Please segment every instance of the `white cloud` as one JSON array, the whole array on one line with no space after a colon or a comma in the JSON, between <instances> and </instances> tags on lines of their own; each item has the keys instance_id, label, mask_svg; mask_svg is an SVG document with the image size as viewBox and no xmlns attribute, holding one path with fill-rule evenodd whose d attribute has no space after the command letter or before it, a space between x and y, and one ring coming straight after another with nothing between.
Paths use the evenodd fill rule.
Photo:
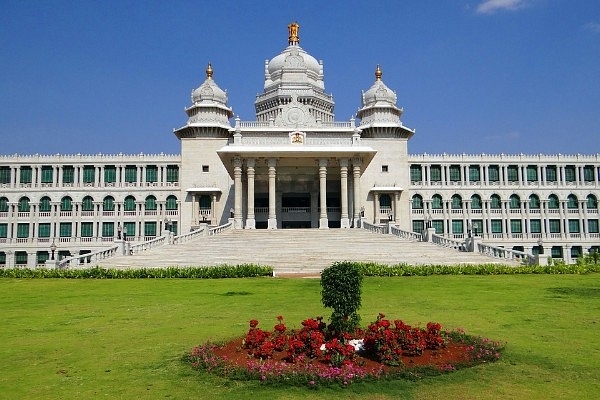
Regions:
<instances>
[{"instance_id":1,"label":"white cloud","mask_svg":"<svg viewBox=\"0 0 600 400\"><path fill-rule=\"evenodd\" d=\"M478 5L476 9L477 13L484 14L490 14L495 12L499 10L515 10L524 7L526 2L525 0L485 0Z\"/></svg>"},{"instance_id":2,"label":"white cloud","mask_svg":"<svg viewBox=\"0 0 600 400\"><path fill-rule=\"evenodd\" d=\"M589 31L597 33L600 33L600 23L596 22L590 22L585 25L585 29L589 30Z\"/></svg>"}]
</instances>

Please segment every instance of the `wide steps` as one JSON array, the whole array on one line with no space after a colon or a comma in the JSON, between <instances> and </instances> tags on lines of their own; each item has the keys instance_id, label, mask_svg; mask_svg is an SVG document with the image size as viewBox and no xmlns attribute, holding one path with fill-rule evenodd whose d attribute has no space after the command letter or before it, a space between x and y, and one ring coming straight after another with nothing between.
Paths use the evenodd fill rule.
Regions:
<instances>
[{"instance_id":1,"label":"wide steps","mask_svg":"<svg viewBox=\"0 0 600 400\"><path fill-rule=\"evenodd\" d=\"M204 236L182 244L161 246L132 256L119 256L99 261L101 267L147 267L232 265L248 263L273 266L276 275L289 274L317 274L334 262L348 260L380 263L389 265L403 263L414 265L431 264L466 264L497 263L499 260L476 253L468 253L440 247L433 244L406 240L390 235L379 234L357 229L283 229L279 230L230 230L214 236ZM501 260L505 265L509 261Z\"/></svg>"}]
</instances>

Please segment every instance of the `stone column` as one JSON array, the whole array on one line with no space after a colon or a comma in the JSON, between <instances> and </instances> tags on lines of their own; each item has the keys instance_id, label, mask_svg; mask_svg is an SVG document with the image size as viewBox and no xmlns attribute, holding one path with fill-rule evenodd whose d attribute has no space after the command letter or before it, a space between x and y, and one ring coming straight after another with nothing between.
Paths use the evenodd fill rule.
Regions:
<instances>
[{"instance_id":1,"label":"stone column","mask_svg":"<svg viewBox=\"0 0 600 400\"><path fill-rule=\"evenodd\" d=\"M361 212L362 203L360 200L360 176L361 162L359 158L355 158L352 160L353 168L353 187L354 191L353 195L354 211L353 215L354 223L354 227L357 228L359 227L358 221L360 221L361 216L360 212Z\"/></svg>"},{"instance_id":2,"label":"stone column","mask_svg":"<svg viewBox=\"0 0 600 400\"><path fill-rule=\"evenodd\" d=\"M341 228L348 228L350 227L348 211L348 180L347 182L348 174L348 159L340 159L340 167L341 189Z\"/></svg>"},{"instance_id":3,"label":"stone column","mask_svg":"<svg viewBox=\"0 0 600 400\"><path fill-rule=\"evenodd\" d=\"M374 198L373 205L373 217L372 221L373 225L378 223L379 215L379 193L377 192L373 192L373 200Z\"/></svg>"},{"instance_id":4,"label":"stone column","mask_svg":"<svg viewBox=\"0 0 600 400\"><path fill-rule=\"evenodd\" d=\"M393 208L394 216L393 216L395 225L398 225L400 221L400 201L401 193L399 192L395 192L394 195L394 204Z\"/></svg>"},{"instance_id":5,"label":"stone column","mask_svg":"<svg viewBox=\"0 0 600 400\"><path fill-rule=\"evenodd\" d=\"M327 207L326 198L326 188L327 166L327 159L319 159L319 173L320 195L320 210L319 229L328 229Z\"/></svg>"},{"instance_id":6,"label":"stone column","mask_svg":"<svg viewBox=\"0 0 600 400\"><path fill-rule=\"evenodd\" d=\"M276 204L276 159L271 157L268 161L268 165L269 199L268 222L268 229L277 229Z\"/></svg>"},{"instance_id":7,"label":"stone column","mask_svg":"<svg viewBox=\"0 0 600 400\"><path fill-rule=\"evenodd\" d=\"M191 225L193 226L197 225L198 209L197 197L196 193L192 193L192 212Z\"/></svg>"},{"instance_id":8,"label":"stone column","mask_svg":"<svg viewBox=\"0 0 600 400\"><path fill-rule=\"evenodd\" d=\"M255 175L255 158L251 158L247 160L247 210L246 229L255 229L255 224L254 201L254 193L255 187L254 183Z\"/></svg>"},{"instance_id":9,"label":"stone column","mask_svg":"<svg viewBox=\"0 0 600 400\"><path fill-rule=\"evenodd\" d=\"M234 169L234 229L242 229L243 225L242 204L242 193L243 189L242 184L242 161L240 157L235 157L233 161Z\"/></svg>"}]
</instances>

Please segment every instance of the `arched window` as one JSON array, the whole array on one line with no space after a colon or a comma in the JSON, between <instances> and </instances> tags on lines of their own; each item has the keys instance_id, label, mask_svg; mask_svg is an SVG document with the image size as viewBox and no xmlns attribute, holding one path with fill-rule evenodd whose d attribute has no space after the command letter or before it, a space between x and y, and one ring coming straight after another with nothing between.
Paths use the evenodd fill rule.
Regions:
<instances>
[{"instance_id":1,"label":"arched window","mask_svg":"<svg viewBox=\"0 0 600 400\"><path fill-rule=\"evenodd\" d=\"M472 196L471 197L471 209L482 209L482 201L480 196L476 194Z\"/></svg>"},{"instance_id":2,"label":"arched window","mask_svg":"<svg viewBox=\"0 0 600 400\"><path fill-rule=\"evenodd\" d=\"M83 198L82 203L82 211L93 211L94 209L93 199L91 196L87 196Z\"/></svg>"},{"instance_id":3,"label":"arched window","mask_svg":"<svg viewBox=\"0 0 600 400\"><path fill-rule=\"evenodd\" d=\"M499 195L495 194L493 194L490 198L490 208L493 209L500 209L501 207L501 200Z\"/></svg>"},{"instance_id":4,"label":"arched window","mask_svg":"<svg viewBox=\"0 0 600 400\"><path fill-rule=\"evenodd\" d=\"M131 196L127 196L124 201L124 211L135 211L135 197Z\"/></svg>"},{"instance_id":5,"label":"arched window","mask_svg":"<svg viewBox=\"0 0 600 400\"><path fill-rule=\"evenodd\" d=\"M8 199L5 197L0 197L0 212L8 212L9 207L8 204Z\"/></svg>"},{"instance_id":6,"label":"arched window","mask_svg":"<svg viewBox=\"0 0 600 400\"><path fill-rule=\"evenodd\" d=\"M49 197L45 196L40 199L39 207L39 211L42 212L50 212L51 210L51 200Z\"/></svg>"},{"instance_id":7,"label":"arched window","mask_svg":"<svg viewBox=\"0 0 600 400\"><path fill-rule=\"evenodd\" d=\"M63 211L72 211L72 200L70 197L66 196L61 199L60 210Z\"/></svg>"},{"instance_id":8,"label":"arched window","mask_svg":"<svg viewBox=\"0 0 600 400\"><path fill-rule=\"evenodd\" d=\"M111 196L106 196L103 200L103 211L114 211L115 208L114 203L114 198Z\"/></svg>"},{"instance_id":9,"label":"arched window","mask_svg":"<svg viewBox=\"0 0 600 400\"><path fill-rule=\"evenodd\" d=\"M559 200L557 196L553 194L551 194L548 198L548 209L558 209L559 207Z\"/></svg>"},{"instance_id":10,"label":"arched window","mask_svg":"<svg viewBox=\"0 0 600 400\"><path fill-rule=\"evenodd\" d=\"M30 202L29 198L25 197L23 197L19 200L18 207L18 212L29 212L30 210Z\"/></svg>"},{"instance_id":11,"label":"arched window","mask_svg":"<svg viewBox=\"0 0 600 400\"><path fill-rule=\"evenodd\" d=\"M417 194L412 197L412 209L423 209L423 200L421 196Z\"/></svg>"},{"instance_id":12,"label":"arched window","mask_svg":"<svg viewBox=\"0 0 600 400\"><path fill-rule=\"evenodd\" d=\"M456 194L452 196L451 201L451 208L454 209L462 209L462 199L460 195Z\"/></svg>"},{"instance_id":13,"label":"arched window","mask_svg":"<svg viewBox=\"0 0 600 400\"><path fill-rule=\"evenodd\" d=\"M201 195L199 201L200 209L211 209L211 197L208 195Z\"/></svg>"},{"instance_id":14,"label":"arched window","mask_svg":"<svg viewBox=\"0 0 600 400\"><path fill-rule=\"evenodd\" d=\"M379 201L380 209L387 209L387 210L391 209L391 199L390 195L386 194L382 194L381 196L380 194Z\"/></svg>"},{"instance_id":15,"label":"arched window","mask_svg":"<svg viewBox=\"0 0 600 400\"><path fill-rule=\"evenodd\" d=\"M432 205L431 203L432 209L442 209L443 207L443 201L441 196L437 194L436 194L432 196Z\"/></svg>"},{"instance_id":16,"label":"arched window","mask_svg":"<svg viewBox=\"0 0 600 400\"><path fill-rule=\"evenodd\" d=\"M509 199L509 208L512 209L520 209L520 205L521 203L520 198L518 195L514 194L512 194Z\"/></svg>"},{"instance_id":17,"label":"arched window","mask_svg":"<svg viewBox=\"0 0 600 400\"><path fill-rule=\"evenodd\" d=\"M151 195L149 196L147 196L145 200L145 210L152 211L156 210L157 208L156 200L155 196Z\"/></svg>"},{"instance_id":18,"label":"arched window","mask_svg":"<svg viewBox=\"0 0 600 400\"><path fill-rule=\"evenodd\" d=\"M533 194L529 196L529 208L532 209L539 209L540 207L540 200L538 196L534 194Z\"/></svg>"},{"instance_id":19,"label":"arched window","mask_svg":"<svg viewBox=\"0 0 600 400\"><path fill-rule=\"evenodd\" d=\"M177 200L176 196L172 195L171 195L166 198L166 204L165 206L167 210L177 210Z\"/></svg>"},{"instance_id":20,"label":"arched window","mask_svg":"<svg viewBox=\"0 0 600 400\"><path fill-rule=\"evenodd\" d=\"M567 198L567 208L572 209L577 209L578 207L578 198L574 194L570 194Z\"/></svg>"},{"instance_id":21,"label":"arched window","mask_svg":"<svg viewBox=\"0 0 600 400\"><path fill-rule=\"evenodd\" d=\"M589 194L587 197L587 203L586 201L587 209L596 209L598 208L597 199L593 194Z\"/></svg>"}]
</instances>

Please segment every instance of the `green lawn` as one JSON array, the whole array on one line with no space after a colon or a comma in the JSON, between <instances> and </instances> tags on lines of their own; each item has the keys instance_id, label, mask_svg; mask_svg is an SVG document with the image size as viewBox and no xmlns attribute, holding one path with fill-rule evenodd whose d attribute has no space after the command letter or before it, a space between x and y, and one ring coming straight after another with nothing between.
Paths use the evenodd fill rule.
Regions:
<instances>
[{"instance_id":1,"label":"green lawn","mask_svg":"<svg viewBox=\"0 0 600 400\"><path fill-rule=\"evenodd\" d=\"M297 326L303 318L330 314L320 304L319 279L283 279L265 278L209 280L102 280L0 279L0 361L0 399L201 399L223 398L258 399L394 399L543 399L558 398L581 399L597 398L600 388L600 274L584 275L442 276L395 278L364 278L362 314L363 324L374 320L379 311L414 325L437 321L447 328L463 327L469 333L507 342L506 351L499 362L416 382L396 381L356 384L346 389L332 388L272 387L253 382L235 382L196 372L180 361L182 355L193 346L208 340L218 341L245 334L250 319L257 318L263 328L272 328L278 315L283 315L287 326Z\"/></svg>"}]
</instances>

